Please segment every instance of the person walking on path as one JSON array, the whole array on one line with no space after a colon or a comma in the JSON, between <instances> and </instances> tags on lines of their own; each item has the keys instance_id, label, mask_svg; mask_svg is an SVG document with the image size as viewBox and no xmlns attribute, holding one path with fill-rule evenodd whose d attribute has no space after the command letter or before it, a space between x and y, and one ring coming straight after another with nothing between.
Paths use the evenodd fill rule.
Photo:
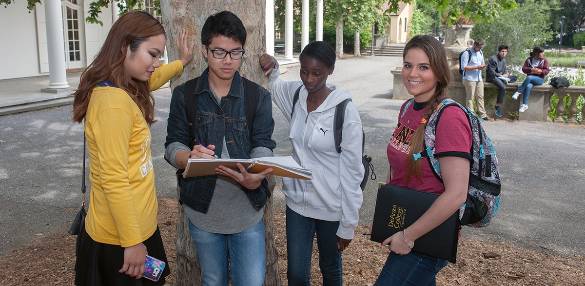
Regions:
<instances>
[{"instance_id":1,"label":"person walking on path","mask_svg":"<svg viewBox=\"0 0 585 286\"><path fill-rule=\"evenodd\" d=\"M480 39L474 41L473 48L468 51L470 52L464 52L461 59L461 65L463 68L463 75L462 79L466 94L466 104L469 109L476 112L483 120L490 120L485 110L484 95L484 85L482 77L481 70L486 67L482 50L484 46L484 41ZM474 108L475 105L478 108Z\"/></svg>"},{"instance_id":2,"label":"person walking on path","mask_svg":"<svg viewBox=\"0 0 585 286\"><path fill-rule=\"evenodd\" d=\"M527 76L522 85L518 87L517 91L513 94L512 99L517 100L522 94L522 102L519 108L519 112L525 112L528 108L528 98L530 97L532 88L543 84L545 76L549 73L550 70L548 60L544 56L544 50L539 47L534 47L529 57L525 61L522 70Z\"/></svg>"},{"instance_id":3,"label":"person walking on path","mask_svg":"<svg viewBox=\"0 0 585 286\"><path fill-rule=\"evenodd\" d=\"M424 140L426 124L432 114L447 95L447 89L450 75L445 51L442 45L432 36L414 36L406 45L403 54L404 61L401 74L406 88L415 100L405 108L408 102L402 105L397 127L393 133L387 148L387 154L390 167L388 183L414 190L439 194L439 196L425 213L412 224L384 240L382 244L391 250L375 284L376 286L395 285L435 285L436 274L447 264L447 260L418 254L411 251L419 238L441 224L449 217L459 210L460 206L466 201L469 178L472 140L471 127L464 110L457 106L445 107L436 128L435 148L441 168L442 181L434 174L430 164L423 159L417 160L414 155L424 151Z\"/></svg>"},{"instance_id":4,"label":"person walking on path","mask_svg":"<svg viewBox=\"0 0 585 286\"><path fill-rule=\"evenodd\" d=\"M157 223L158 208L151 151L151 135L149 127L154 121L154 101L150 92L159 88L173 77L180 74L184 67L192 58L192 50L183 31L177 44L181 58L166 65L160 65L160 58L164 51L166 40L164 28L159 21L146 12L132 11L123 15L114 23L98 55L81 76L79 87L74 94L73 121L85 123L84 134L87 141L90 165L89 177L91 182L90 202L84 227L78 238L77 253L75 268L75 285L165 285L165 276L170 274L169 267L165 269L159 282L141 279L147 254L168 263Z\"/></svg>"},{"instance_id":5,"label":"person walking on path","mask_svg":"<svg viewBox=\"0 0 585 286\"><path fill-rule=\"evenodd\" d=\"M313 176L311 181L283 178L283 191L286 197L286 228L288 263L287 277L289 286L310 285L312 246L316 234L319 253L319 263L324 285L343 285L342 272L342 252L350 244L359 220L359 211L363 198L360 186L365 170L361 163L363 138L362 125L358 110L354 104L349 93L327 83L328 76L333 73L335 64L335 52L328 44L322 41L311 42L300 54L300 81L285 81L279 78L278 64L272 56L264 55L260 58L260 65L269 77L269 88L272 93L273 100L290 123L290 137L292 142L294 159L303 167L312 170ZM336 148L334 136L334 121L337 105L347 103L342 128L341 153Z\"/></svg>"}]
</instances>

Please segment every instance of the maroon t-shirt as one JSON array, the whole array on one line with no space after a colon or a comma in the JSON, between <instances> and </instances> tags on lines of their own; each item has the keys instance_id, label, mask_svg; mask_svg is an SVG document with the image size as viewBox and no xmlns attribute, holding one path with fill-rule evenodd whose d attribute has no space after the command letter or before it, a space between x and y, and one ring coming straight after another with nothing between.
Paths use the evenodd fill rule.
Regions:
<instances>
[{"instance_id":1,"label":"maroon t-shirt","mask_svg":"<svg viewBox=\"0 0 585 286\"><path fill-rule=\"evenodd\" d=\"M444 184L434 175L427 158L421 158L421 178L411 176L410 180L407 180L409 146L413 135L428 107L423 104L413 102L400 118L397 126L393 133L387 148L387 152L388 160L392 170L392 178L390 182L395 185L426 192L430 192L440 194L444 192ZM438 122L436 132L435 151L436 157L454 156L466 158L470 159L470 153L472 141L471 136L471 129L468 120L464 111L458 107L454 106L450 106L445 108Z\"/></svg>"}]
</instances>

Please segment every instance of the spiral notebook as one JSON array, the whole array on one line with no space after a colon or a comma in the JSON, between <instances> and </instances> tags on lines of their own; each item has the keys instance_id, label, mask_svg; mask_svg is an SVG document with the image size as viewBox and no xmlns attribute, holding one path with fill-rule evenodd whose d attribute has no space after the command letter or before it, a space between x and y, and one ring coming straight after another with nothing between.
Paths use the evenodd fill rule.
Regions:
<instances>
[{"instance_id":1,"label":"spiral notebook","mask_svg":"<svg viewBox=\"0 0 585 286\"><path fill-rule=\"evenodd\" d=\"M433 193L421 192L388 184L380 187L378 191L374 216L372 227L371 241L381 242L395 233L401 231L413 223L427 211L439 195ZM440 225L415 241L413 251L421 254L444 259L449 261L455 263L457 250L459 222L458 212L456 212Z\"/></svg>"}]
</instances>

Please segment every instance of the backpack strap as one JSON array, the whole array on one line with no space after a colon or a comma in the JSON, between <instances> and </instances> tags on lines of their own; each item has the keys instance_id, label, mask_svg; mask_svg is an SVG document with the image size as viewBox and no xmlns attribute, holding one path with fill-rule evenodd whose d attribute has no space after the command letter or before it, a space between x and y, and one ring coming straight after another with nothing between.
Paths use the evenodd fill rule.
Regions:
<instances>
[{"instance_id":1,"label":"backpack strap","mask_svg":"<svg viewBox=\"0 0 585 286\"><path fill-rule=\"evenodd\" d=\"M408 109L413 102L414 100L414 98L409 98L406 103L401 106L399 114L399 118L402 118L406 110L408 110Z\"/></svg>"},{"instance_id":2,"label":"backpack strap","mask_svg":"<svg viewBox=\"0 0 585 286\"><path fill-rule=\"evenodd\" d=\"M291 120L294 113L295 107L299 99L299 97L300 91L303 85L302 85L297 88L293 97L292 107L291 112Z\"/></svg>"},{"instance_id":3,"label":"backpack strap","mask_svg":"<svg viewBox=\"0 0 585 286\"><path fill-rule=\"evenodd\" d=\"M192 144L196 143L194 141L195 135L194 137L193 131L194 123L196 119L197 102L198 96L195 92L199 81L199 77L190 80L185 83L185 87L186 91L185 92L184 99L185 109L188 126L189 141ZM187 146L191 148L193 146Z\"/></svg>"},{"instance_id":4,"label":"backpack strap","mask_svg":"<svg viewBox=\"0 0 585 286\"><path fill-rule=\"evenodd\" d=\"M342 152L341 146L343 127L344 122L345 110L347 105L351 100L351 98L347 98L341 102L336 106L336 109L334 115L334 140L336 149L338 153ZM363 140L362 143L362 151L364 146L363 145Z\"/></svg>"},{"instance_id":5,"label":"backpack strap","mask_svg":"<svg viewBox=\"0 0 585 286\"><path fill-rule=\"evenodd\" d=\"M423 157L427 158L429 162L434 174L438 179L442 181L440 165L438 160L435 156L435 136L428 136L425 134L430 134L435 135L437 126L439 122L441 116L446 107L452 106L456 106L462 109L466 115L470 128L474 128L473 127L472 121L470 116L476 116L466 108L454 100L450 98L444 98L439 104L435 110L429 118L426 128L425 132L424 145L424 150L419 153L413 154L415 161ZM473 154L473 141L471 147L470 154Z\"/></svg>"},{"instance_id":6,"label":"backpack strap","mask_svg":"<svg viewBox=\"0 0 585 286\"><path fill-rule=\"evenodd\" d=\"M249 131L250 139L252 135L253 126L258 105L259 99L259 92L257 86L252 82L246 78L242 77L242 82L244 94L245 106L245 111L247 124Z\"/></svg>"}]
</instances>

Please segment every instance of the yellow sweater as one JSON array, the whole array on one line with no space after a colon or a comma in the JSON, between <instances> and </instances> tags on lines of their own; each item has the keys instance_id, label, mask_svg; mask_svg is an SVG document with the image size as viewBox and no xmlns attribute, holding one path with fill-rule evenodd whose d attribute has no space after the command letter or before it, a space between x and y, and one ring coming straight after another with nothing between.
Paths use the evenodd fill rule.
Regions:
<instances>
[{"instance_id":1,"label":"yellow sweater","mask_svg":"<svg viewBox=\"0 0 585 286\"><path fill-rule=\"evenodd\" d=\"M85 120L85 133L89 150L91 191L89 208L85 223L86 231L94 241L125 247L133 246L144 241L154 233L157 227L157 201L151 152L151 137L149 128L139 107L124 90L113 87L95 87L92 92ZM181 61L174 61L155 70L148 84L151 91L159 88L174 76L181 73L183 68Z\"/></svg>"}]
</instances>

